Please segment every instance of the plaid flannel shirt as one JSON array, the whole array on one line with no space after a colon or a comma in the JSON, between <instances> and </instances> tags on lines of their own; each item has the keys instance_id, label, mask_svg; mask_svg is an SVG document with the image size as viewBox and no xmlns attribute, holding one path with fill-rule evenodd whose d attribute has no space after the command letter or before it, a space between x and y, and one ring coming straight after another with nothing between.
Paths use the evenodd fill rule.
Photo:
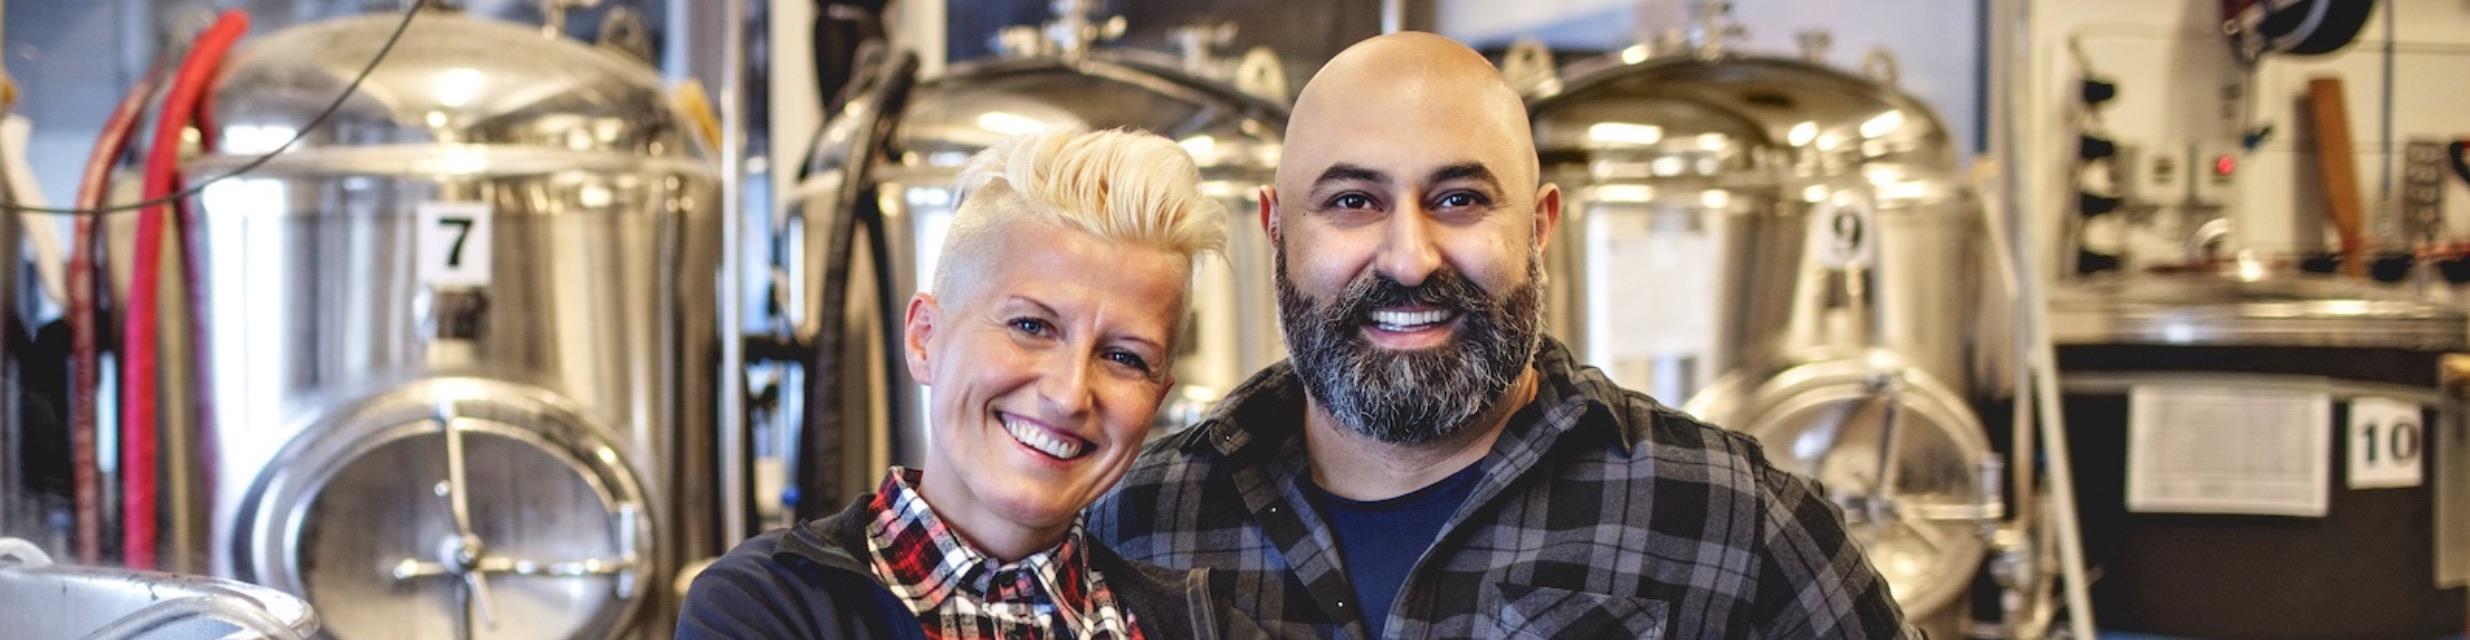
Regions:
<instances>
[{"instance_id":1,"label":"plaid flannel shirt","mask_svg":"<svg viewBox=\"0 0 2470 640\"><path fill-rule=\"evenodd\" d=\"M1090 570L1081 549L1085 529L1077 522L1060 545L1007 565L972 548L936 516L916 489L917 471L893 467L869 507L876 517L867 530L866 544L875 576L919 618L928 637L940 640L982 639L1031 640L1078 638L1093 640L1139 640L1141 636L1098 573Z\"/></svg>"},{"instance_id":2,"label":"plaid flannel shirt","mask_svg":"<svg viewBox=\"0 0 2470 640\"><path fill-rule=\"evenodd\" d=\"M1707 425L1614 384L1598 370L1575 363L1566 348L1548 338L1532 365L1541 373L1538 397L1514 417L1483 460L1487 474L1434 540L1397 540L1427 547L1400 590L1386 626L1390 637L1884 638L1914 636L1878 574L1845 531L1841 514L1807 479L1776 469L1748 436ZM1213 590L1277 637L1362 638L1368 634L1331 533L1298 487L1308 468L1301 432L1307 398L1290 365L1281 362L1245 381L1205 422L1150 444L1121 485L1089 512L1089 531L1127 557L1172 567L1213 567Z\"/></svg>"}]
</instances>

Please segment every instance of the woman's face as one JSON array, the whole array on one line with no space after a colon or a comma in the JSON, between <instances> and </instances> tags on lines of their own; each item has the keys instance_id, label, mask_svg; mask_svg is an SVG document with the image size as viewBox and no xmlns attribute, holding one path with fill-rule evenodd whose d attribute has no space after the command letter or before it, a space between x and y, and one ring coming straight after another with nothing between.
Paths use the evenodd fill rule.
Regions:
<instances>
[{"instance_id":1,"label":"woman's face","mask_svg":"<svg viewBox=\"0 0 2470 640\"><path fill-rule=\"evenodd\" d=\"M1060 539L1079 512L1111 489L1137 457L1154 412L1173 384L1171 350L1182 308L1186 277L1182 263L1166 251L1118 244L1060 225L1024 221L1010 226L981 282L946 301L921 292L909 306L905 352L912 375L930 386L930 445L921 490L938 515L983 547L997 542L981 538L1030 536L1046 545Z\"/></svg>"}]
</instances>

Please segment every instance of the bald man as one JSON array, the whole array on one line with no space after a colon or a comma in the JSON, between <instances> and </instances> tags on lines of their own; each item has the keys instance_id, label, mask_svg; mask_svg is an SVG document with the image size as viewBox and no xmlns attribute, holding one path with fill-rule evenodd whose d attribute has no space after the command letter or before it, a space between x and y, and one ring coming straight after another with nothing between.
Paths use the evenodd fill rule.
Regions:
<instances>
[{"instance_id":1,"label":"bald man","mask_svg":"<svg viewBox=\"0 0 2470 640\"><path fill-rule=\"evenodd\" d=\"M1258 373L1230 393L1210 419L1150 444L1114 494L1092 508L1090 531L1130 557L1174 567L1215 567L1213 590L1279 637L1362 638L1732 638L1901 637L1908 633L1883 581L1846 535L1840 513L1805 480L1772 467L1749 437L1710 426L1619 386L1541 333L1542 257L1560 217L1560 193L1542 182L1524 105L1486 60L1460 44L1428 33L1376 37L1341 52L1309 82L1294 109L1276 182L1261 193L1260 221L1273 242L1282 323L1293 358Z\"/></svg>"}]
</instances>

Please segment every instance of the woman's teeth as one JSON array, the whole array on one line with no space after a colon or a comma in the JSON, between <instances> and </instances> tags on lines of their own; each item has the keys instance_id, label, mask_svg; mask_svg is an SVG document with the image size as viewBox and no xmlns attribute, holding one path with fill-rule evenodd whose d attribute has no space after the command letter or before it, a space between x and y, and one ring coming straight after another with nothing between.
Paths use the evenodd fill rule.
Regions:
<instances>
[{"instance_id":1,"label":"woman's teeth","mask_svg":"<svg viewBox=\"0 0 2470 640\"><path fill-rule=\"evenodd\" d=\"M1065 460L1076 458L1085 452L1087 448L1082 443L1057 437L1040 428L1011 420L1004 420L1003 425L1007 432L1017 441L1050 456Z\"/></svg>"},{"instance_id":2,"label":"woman's teeth","mask_svg":"<svg viewBox=\"0 0 2470 640\"><path fill-rule=\"evenodd\" d=\"M1388 331L1407 331L1420 329L1449 321L1455 317L1455 312L1444 309L1411 312L1405 311L1375 311L1370 314L1370 319L1378 328Z\"/></svg>"}]
</instances>

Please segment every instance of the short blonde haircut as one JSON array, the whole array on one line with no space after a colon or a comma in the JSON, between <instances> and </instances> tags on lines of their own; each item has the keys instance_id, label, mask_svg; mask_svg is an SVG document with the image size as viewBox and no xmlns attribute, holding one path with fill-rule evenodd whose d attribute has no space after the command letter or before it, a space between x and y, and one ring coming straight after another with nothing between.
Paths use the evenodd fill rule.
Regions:
<instances>
[{"instance_id":1,"label":"short blonde haircut","mask_svg":"<svg viewBox=\"0 0 2470 640\"><path fill-rule=\"evenodd\" d=\"M1178 259L1188 283L1196 255L1221 251L1226 237L1223 206L1199 193L1200 173L1194 161L1180 146L1157 134L1119 129L1093 132L1067 125L1009 138L972 156L957 180L960 203L948 231L931 286L933 293L953 305L974 294L1001 256L1000 241L1012 224L1030 221L1061 225L1114 243L1161 250Z\"/></svg>"}]
</instances>

